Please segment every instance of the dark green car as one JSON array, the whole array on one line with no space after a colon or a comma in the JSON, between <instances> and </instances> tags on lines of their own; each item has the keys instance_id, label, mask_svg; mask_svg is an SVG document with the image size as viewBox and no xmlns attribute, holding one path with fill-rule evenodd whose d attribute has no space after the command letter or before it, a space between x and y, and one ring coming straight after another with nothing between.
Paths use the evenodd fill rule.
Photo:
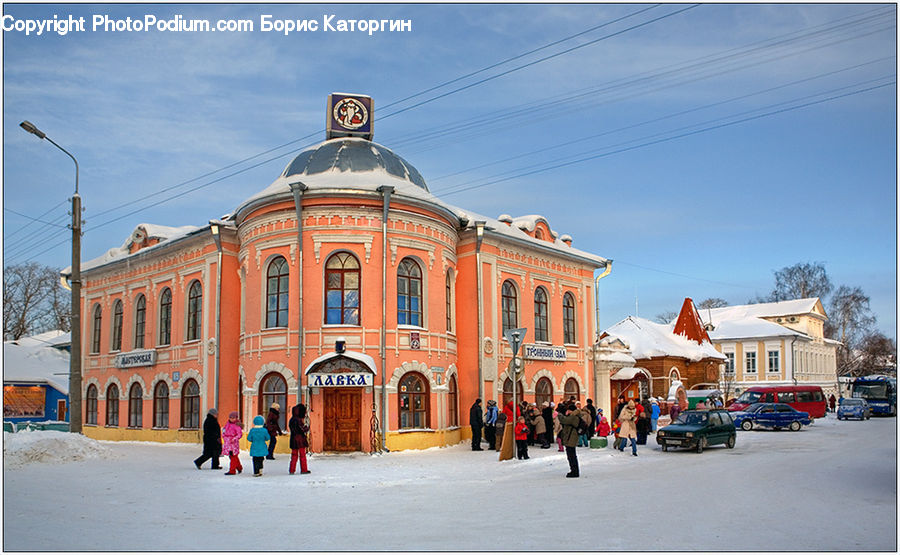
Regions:
<instances>
[{"instance_id":1,"label":"dark green car","mask_svg":"<svg viewBox=\"0 0 900 555\"><path fill-rule=\"evenodd\" d=\"M694 449L700 454L705 447L718 444L724 444L729 448L734 448L736 439L736 429L733 421L727 410L691 410L682 412L674 423L659 430L656 437L657 441L662 447L663 451L667 451L669 447L678 447L690 449Z\"/></svg>"}]
</instances>

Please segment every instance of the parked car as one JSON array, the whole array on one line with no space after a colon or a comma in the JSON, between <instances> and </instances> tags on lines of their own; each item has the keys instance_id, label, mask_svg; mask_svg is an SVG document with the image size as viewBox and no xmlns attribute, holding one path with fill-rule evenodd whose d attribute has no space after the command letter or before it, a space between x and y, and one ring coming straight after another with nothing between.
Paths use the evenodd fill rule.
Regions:
<instances>
[{"instance_id":1,"label":"parked car","mask_svg":"<svg viewBox=\"0 0 900 555\"><path fill-rule=\"evenodd\" d=\"M800 411L806 411L811 418L824 418L826 411L826 403L824 394L821 387L808 385L779 385L777 386L753 386L746 389L734 402L729 405L728 409L732 411L744 410L754 403L785 403Z\"/></svg>"},{"instance_id":2,"label":"parked car","mask_svg":"<svg viewBox=\"0 0 900 555\"><path fill-rule=\"evenodd\" d=\"M736 425L745 430L750 430L756 427L767 427L775 429L787 428L793 431L799 431L803 425L809 425L813 421L807 412L799 411L784 403L754 403L742 411L736 411L731 413Z\"/></svg>"},{"instance_id":3,"label":"parked car","mask_svg":"<svg viewBox=\"0 0 900 555\"><path fill-rule=\"evenodd\" d=\"M729 412L723 409L713 410L688 410L681 413L674 423L660 429L657 434L656 439L663 451L667 451L669 447L680 447L690 449L694 449L700 454L705 447L718 444L724 444L729 448L734 448L736 439L736 428Z\"/></svg>"},{"instance_id":4,"label":"parked car","mask_svg":"<svg viewBox=\"0 0 900 555\"><path fill-rule=\"evenodd\" d=\"M870 418L871 414L871 408L866 400L861 398L842 398L840 404L837 409L837 420L852 418L857 418L861 420Z\"/></svg>"}]
</instances>

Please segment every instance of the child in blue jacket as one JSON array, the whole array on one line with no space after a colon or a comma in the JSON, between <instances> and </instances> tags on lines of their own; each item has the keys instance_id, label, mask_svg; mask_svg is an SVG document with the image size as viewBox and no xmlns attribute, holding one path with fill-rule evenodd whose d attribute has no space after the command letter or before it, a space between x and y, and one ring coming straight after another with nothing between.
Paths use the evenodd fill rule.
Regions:
<instances>
[{"instance_id":1,"label":"child in blue jacket","mask_svg":"<svg viewBox=\"0 0 900 555\"><path fill-rule=\"evenodd\" d=\"M268 443L271 438L269 432L264 428L265 420L261 415L257 415L253 421L254 426L247 435L247 439L250 443L250 454L252 458L254 471L254 476L262 476L263 461L268 454Z\"/></svg>"}]
</instances>

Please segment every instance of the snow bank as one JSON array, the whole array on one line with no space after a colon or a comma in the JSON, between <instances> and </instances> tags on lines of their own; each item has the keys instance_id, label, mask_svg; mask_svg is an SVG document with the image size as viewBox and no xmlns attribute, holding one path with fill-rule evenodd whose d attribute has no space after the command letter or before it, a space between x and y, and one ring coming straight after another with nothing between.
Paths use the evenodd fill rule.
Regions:
<instances>
[{"instance_id":1,"label":"snow bank","mask_svg":"<svg viewBox=\"0 0 900 555\"><path fill-rule=\"evenodd\" d=\"M15 467L37 462L60 463L93 459L106 459L115 457L109 448L98 441L78 434L47 430L49 431L23 431L15 433L4 432L3 458L5 467Z\"/></svg>"}]
</instances>

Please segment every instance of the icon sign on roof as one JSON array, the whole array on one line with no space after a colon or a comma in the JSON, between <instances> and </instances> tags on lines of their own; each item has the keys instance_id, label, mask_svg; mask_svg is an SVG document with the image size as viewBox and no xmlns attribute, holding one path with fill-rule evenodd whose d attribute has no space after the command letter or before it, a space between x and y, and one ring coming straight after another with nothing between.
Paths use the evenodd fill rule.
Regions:
<instances>
[{"instance_id":1,"label":"icon sign on roof","mask_svg":"<svg viewBox=\"0 0 900 555\"><path fill-rule=\"evenodd\" d=\"M371 97L362 95L334 93L328 96L327 113L326 117L327 123L327 139L342 137L359 137L369 140L373 139L373 101Z\"/></svg>"}]
</instances>

